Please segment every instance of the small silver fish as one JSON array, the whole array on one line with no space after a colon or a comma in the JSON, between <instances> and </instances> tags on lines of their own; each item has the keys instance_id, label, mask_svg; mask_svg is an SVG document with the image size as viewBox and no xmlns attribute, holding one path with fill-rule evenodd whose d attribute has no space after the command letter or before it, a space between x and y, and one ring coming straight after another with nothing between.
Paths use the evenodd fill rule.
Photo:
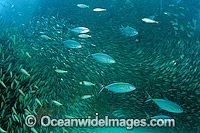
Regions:
<instances>
[{"instance_id":1,"label":"small silver fish","mask_svg":"<svg viewBox=\"0 0 200 133\"><path fill-rule=\"evenodd\" d=\"M87 81L83 81L78 83L81 85L90 86L95 86L95 84L91 82Z\"/></svg>"},{"instance_id":2,"label":"small silver fish","mask_svg":"<svg viewBox=\"0 0 200 133\"><path fill-rule=\"evenodd\" d=\"M85 34L79 34L78 37L86 39L87 38L91 37L91 35Z\"/></svg>"},{"instance_id":3,"label":"small silver fish","mask_svg":"<svg viewBox=\"0 0 200 133\"><path fill-rule=\"evenodd\" d=\"M95 95L85 95L80 98L82 99L87 99L93 97Z\"/></svg>"},{"instance_id":4,"label":"small silver fish","mask_svg":"<svg viewBox=\"0 0 200 133\"><path fill-rule=\"evenodd\" d=\"M55 72L60 73L67 73L68 71L63 70L59 69L56 69Z\"/></svg>"},{"instance_id":5,"label":"small silver fish","mask_svg":"<svg viewBox=\"0 0 200 133\"><path fill-rule=\"evenodd\" d=\"M0 132L3 133L7 133L7 132L0 127Z\"/></svg>"},{"instance_id":6,"label":"small silver fish","mask_svg":"<svg viewBox=\"0 0 200 133\"><path fill-rule=\"evenodd\" d=\"M80 8L89 8L89 6L84 4L78 4L76 5Z\"/></svg>"},{"instance_id":7,"label":"small silver fish","mask_svg":"<svg viewBox=\"0 0 200 133\"><path fill-rule=\"evenodd\" d=\"M24 69L19 70L24 74L28 76L30 76L30 74Z\"/></svg>"},{"instance_id":8,"label":"small silver fish","mask_svg":"<svg viewBox=\"0 0 200 133\"><path fill-rule=\"evenodd\" d=\"M143 18L142 21L148 23L158 23L160 22L147 18Z\"/></svg>"},{"instance_id":9,"label":"small silver fish","mask_svg":"<svg viewBox=\"0 0 200 133\"><path fill-rule=\"evenodd\" d=\"M53 100L51 102L58 106L64 105L59 102L54 100Z\"/></svg>"},{"instance_id":10,"label":"small silver fish","mask_svg":"<svg viewBox=\"0 0 200 133\"><path fill-rule=\"evenodd\" d=\"M96 12L106 11L106 9L100 8L94 8L93 11Z\"/></svg>"},{"instance_id":11,"label":"small silver fish","mask_svg":"<svg viewBox=\"0 0 200 133\"><path fill-rule=\"evenodd\" d=\"M71 31L78 34L83 33L87 33L91 31L87 28L85 27L75 27L77 28L73 28Z\"/></svg>"},{"instance_id":12,"label":"small silver fish","mask_svg":"<svg viewBox=\"0 0 200 133\"><path fill-rule=\"evenodd\" d=\"M41 106L43 106L39 99L36 98L36 102Z\"/></svg>"}]
</instances>

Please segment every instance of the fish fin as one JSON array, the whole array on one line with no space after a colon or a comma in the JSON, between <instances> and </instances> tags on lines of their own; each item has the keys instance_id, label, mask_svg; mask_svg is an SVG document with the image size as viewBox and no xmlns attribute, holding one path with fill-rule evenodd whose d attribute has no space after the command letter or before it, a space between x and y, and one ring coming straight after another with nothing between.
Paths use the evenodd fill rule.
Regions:
<instances>
[{"instance_id":1,"label":"fish fin","mask_svg":"<svg viewBox=\"0 0 200 133\"><path fill-rule=\"evenodd\" d=\"M122 24L120 28L119 28L121 32L124 28Z\"/></svg>"},{"instance_id":2,"label":"fish fin","mask_svg":"<svg viewBox=\"0 0 200 133\"><path fill-rule=\"evenodd\" d=\"M98 95L103 91L104 87L101 87L103 88L99 91Z\"/></svg>"},{"instance_id":3,"label":"fish fin","mask_svg":"<svg viewBox=\"0 0 200 133\"><path fill-rule=\"evenodd\" d=\"M85 58L89 58L87 57L91 56L91 54L89 50L87 48L88 52L88 56Z\"/></svg>"},{"instance_id":4,"label":"fish fin","mask_svg":"<svg viewBox=\"0 0 200 133\"><path fill-rule=\"evenodd\" d=\"M66 34L69 34L71 30L70 28L66 27L68 31Z\"/></svg>"},{"instance_id":5,"label":"fish fin","mask_svg":"<svg viewBox=\"0 0 200 133\"><path fill-rule=\"evenodd\" d=\"M148 99L150 99L145 102L147 102L151 100L152 98L147 91L146 92L148 96Z\"/></svg>"},{"instance_id":6,"label":"fish fin","mask_svg":"<svg viewBox=\"0 0 200 133\"><path fill-rule=\"evenodd\" d=\"M159 108L158 112L159 112L163 109Z\"/></svg>"},{"instance_id":7,"label":"fish fin","mask_svg":"<svg viewBox=\"0 0 200 133\"><path fill-rule=\"evenodd\" d=\"M152 100L153 99L149 99L149 100L144 101L147 102L148 102Z\"/></svg>"},{"instance_id":8,"label":"fish fin","mask_svg":"<svg viewBox=\"0 0 200 133\"><path fill-rule=\"evenodd\" d=\"M98 82L97 83L100 87L101 88L105 87L104 86Z\"/></svg>"},{"instance_id":9,"label":"fish fin","mask_svg":"<svg viewBox=\"0 0 200 133\"><path fill-rule=\"evenodd\" d=\"M147 117L145 118L148 119L150 118L149 114L145 111L144 111Z\"/></svg>"}]
</instances>

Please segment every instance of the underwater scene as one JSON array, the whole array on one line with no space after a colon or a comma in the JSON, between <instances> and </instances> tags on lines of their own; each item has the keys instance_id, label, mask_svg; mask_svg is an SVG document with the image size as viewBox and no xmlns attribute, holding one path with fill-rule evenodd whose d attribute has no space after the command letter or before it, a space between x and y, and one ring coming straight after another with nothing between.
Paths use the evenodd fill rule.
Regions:
<instances>
[{"instance_id":1,"label":"underwater scene","mask_svg":"<svg viewBox=\"0 0 200 133\"><path fill-rule=\"evenodd\" d=\"M0 0L0 133L200 133L200 0L79 0Z\"/></svg>"}]
</instances>

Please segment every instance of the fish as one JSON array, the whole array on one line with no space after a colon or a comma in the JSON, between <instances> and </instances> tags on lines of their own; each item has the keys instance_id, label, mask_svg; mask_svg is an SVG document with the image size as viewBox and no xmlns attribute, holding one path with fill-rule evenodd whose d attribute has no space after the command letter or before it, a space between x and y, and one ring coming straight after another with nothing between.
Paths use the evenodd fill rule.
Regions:
<instances>
[{"instance_id":1,"label":"fish","mask_svg":"<svg viewBox=\"0 0 200 133\"><path fill-rule=\"evenodd\" d=\"M91 37L91 35L85 34L79 34L78 37L83 38L87 38Z\"/></svg>"},{"instance_id":2,"label":"fish","mask_svg":"<svg viewBox=\"0 0 200 133\"><path fill-rule=\"evenodd\" d=\"M148 115L145 111L145 113L147 116L147 119L171 119L172 117L164 115L163 115L154 116L150 117L149 114Z\"/></svg>"},{"instance_id":3,"label":"fish","mask_svg":"<svg viewBox=\"0 0 200 133\"><path fill-rule=\"evenodd\" d=\"M155 18L154 14L153 16L150 16L147 18L153 20Z\"/></svg>"},{"instance_id":4,"label":"fish","mask_svg":"<svg viewBox=\"0 0 200 133\"><path fill-rule=\"evenodd\" d=\"M149 100L144 101L146 102L151 101L151 100L155 102L160 108L169 112L176 113L183 113L184 111L179 105L168 100L162 99L152 99L152 97L147 93L149 92L146 92L148 96Z\"/></svg>"},{"instance_id":5,"label":"fish","mask_svg":"<svg viewBox=\"0 0 200 133\"><path fill-rule=\"evenodd\" d=\"M170 16L172 14L169 12L164 12L164 14Z\"/></svg>"},{"instance_id":6,"label":"fish","mask_svg":"<svg viewBox=\"0 0 200 133\"><path fill-rule=\"evenodd\" d=\"M55 72L60 73L67 73L68 71L63 70L59 69L56 69Z\"/></svg>"},{"instance_id":7,"label":"fish","mask_svg":"<svg viewBox=\"0 0 200 133\"><path fill-rule=\"evenodd\" d=\"M178 17L178 14L172 14L176 17Z\"/></svg>"},{"instance_id":8,"label":"fish","mask_svg":"<svg viewBox=\"0 0 200 133\"><path fill-rule=\"evenodd\" d=\"M142 21L148 23L158 23L160 22L147 18L143 18Z\"/></svg>"},{"instance_id":9,"label":"fish","mask_svg":"<svg viewBox=\"0 0 200 133\"><path fill-rule=\"evenodd\" d=\"M106 11L106 9L100 8L94 8L93 11L96 12Z\"/></svg>"},{"instance_id":10,"label":"fish","mask_svg":"<svg viewBox=\"0 0 200 133\"><path fill-rule=\"evenodd\" d=\"M95 95L85 95L80 98L82 99L87 99L93 97Z\"/></svg>"},{"instance_id":11,"label":"fish","mask_svg":"<svg viewBox=\"0 0 200 133\"><path fill-rule=\"evenodd\" d=\"M163 1L161 0L160 0L159 7L159 13L163 12L162 11L162 5Z\"/></svg>"},{"instance_id":12,"label":"fish","mask_svg":"<svg viewBox=\"0 0 200 133\"><path fill-rule=\"evenodd\" d=\"M83 81L78 83L81 85L90 86L95 86L95 84L91 82L87 81Z\"/></svg>"},{"instance_id":13,"label":"fish","mask_svg":"<svg viewBox=\"0 0 200 133\"><path fill-rule=\"evenodd\" d=\"M24 54L25 54L23 50L21 48L20 50L24 56Z\"/></svg>"},{"instance_id":14,"label":"fish","mask_svg":"<svg viewBox=\"0 0 200 133\"><path fill-rule=\"evenodd\" d=\"M172 25L178 26L178 21L176 19L176 22L172 21L169 21L173 24Z\"/></svg>"},{"instance_id":15,"label":"fish","mask_svg":"<svg viewBox=\"0 0 200 133\"><path fill-rule=\"evenodd\" d=\"M76 5L80 8L89 8L89 6L84 4L78 4Z\"/></svg>"},{"instance_id":16,"label":"fish","mask_svg":"<svg viewBox=\"0 0 200 133\"><path fill-rule=\"evenodd\" d=\"M31 48L35 50L38 51L38 49L34 47Z\"/></svg>"},{"instance_id":17,"label":"fish","mask_svg":"<svg viewBox=\"0 0 200 133\"><path fill-rule=\"evenodd\" d=\"M138 39L135 40L136 43L140 43L141 41Z\"/></svg>"},{"instance_id":18,"label":"fish","mask_svg":"<svg viewBox=\"0 0 200 133\"><path fill-rule=\"evenodd\" d=\"M139 34L137 30L133 28L128 26L127 27L123 27L123 25L120 29L120 30L123 36L124 35L128 37L132 37L135 36Z\"/></svg>"},{"instance_id":19,"label":"fish","mask_svg":"<svg viewBox=\"0 0 200 133\"><path fill-rule=\"evenodd\" d=\"M30 77L30 74L24 69L19 70L24 74Z\"/></svg>"},{"instance_id":20,"label":"fish","mask_svg":"<svg viewBox=\"0 0 200 133\"><path fill-rule=\"evenodd\" d=\"M19 91L24 97L25 95L21 89L19 89Z\"/></svg>"},{"instance_id":21,"label":"fish","mask_svg":"<svg viewBox=\"0 0 200 133\"><path fill-rule=\"evenodd\" d=\"M174 26L174 28L173 26L174 30L178 30L178 28Z\"/></svg>"},{"instance_id":22,"label":"fish","mask_svg":"<svg viewBox=\"0 0 200 133\"><path fill-rule=\"evenodd\" d=\"M51 38L46 35L41 35L41 39L42 38L46 40L51 40Z\"/></svg>"},{"instance_id":23,"label":"fish","mask_svg":"<svg viewBox=\"0 0 200 133\"><path fill-rule=\"evenodd\" d=\"M34 127L33 127L31 128L30 128L33 133L38 133Z\"/></svg>"},{"instance_id":24,"label":"fish","mask_svg":"<svg viewBox=\"0 0 200 133\"><path fill-rule=\"evenodd\" d=\"M106 54L101 53L97 53L93 54L90 55L90 52L88 56L92 56L95 60L101 63L108 63L109 64L116 63L116 61L110 56Z\"/></svg>"},{"instance_id":25,"label":"fish","mask_svg":"<svg viewBox=\"0 0 200 133\"><path fill-rule=\"evenodd\" d=\"M184 31L184 29L183 25L180 25L180 30Z\"/></svg>"},{"instance_id":26,"label":"fish","mask_svg":"<svg viewBox=\"0 0 200 133\"><path fill-rule=\"evenodd\" d=\"M0 82L1 83L3 87L7 88L7 87L1 79Z\"/></svg>"},{"instance_id":27,"label":"fish","mask_svg":"<svg viewBox=\"0 0 200 133\"><path fill-rule=\"evenodd\" d=\"M30 54L27 52L26 51L26 55L30 58L31 58Z\"/></svg>"},{"instance_id":28,"label":"fish","mask_svg":"<svg viewBox=\"0 0 200 133\"><path fill-rule=\"evenodd\" d=\"M3 133L7 133L5 130L0 127L0 132Z\"/></svg>"},{"instance_id":29,"label":"fish","mask_svg":"<svg viewBox=\"0 0 200 133\"><path fill-rule=\"evenodd\" d=\"M68 129L67 131L63 126L62 129L64 133L69 133Z\"/></svg>"},{"instance_id":30,"label":"fish","mask_svg":"<svg viewBox=\"0 0 200 133\"><path fill-rule=\"evenodd\" d=\"M51 102L58 106L64 105L59 102L55 100L52 100Z\"/></svg>"},{"instance_id":31,"label":"fish","mask_svg":"<svg viewBox=\"0 0 200 133\"><path fill-rule=\"evenodd\" d=\"M14 112L17 116L17 113L14 107L12 107L13 114Z\"/></svg>"},{"instance_id":32,"label":"fish","mask_svg":"<svg viewBox=\"0 0 200 133\"><path fill-rule=\"evenodd\" d=\"M27 109L24 109L26 115L31 115L31 111L30 113Z\"/></svg>"},{"instance_id":33,"label":"fish","mask_svg":"<svg viewBox=\"0 0 200 133\"><path fill-rule=\"evenodd\" d=\"M82 48L81 44L79 42L72 40L67 40L63 42L64 46L68 47L69 48Z\"/></svg>"},{"instance_id":34,"label":"fish","mask_svg":"<svg viewBox=\"0 0 200 133\"><path fill-rule=\"evenodd\" d=\"M136 89L136 87L128 83L123 83L119 82L121 83L113 83L104 87L102 87L104 86L100 84L101 88L102 88L99 92L98 94L100 94L103 90L105 88L115 93L125 93L130 92Z\"/></svg>"},{"instance_id":35,"label":"fish","mask_svg":"<svg viewBox=\"0 0 200 133\"><path fill-rule=\"evenodd\" d=\"M43 106L39 99L36 98L36 102L41 106Z\"/></svg>"},{"instance_id":36,"label":"fish","mask_svg":"<svg viewBox=\"0 0 200 133\"><path fill-rule=\"evenodd\" d=\"M64 116L71 119L74 119L75 117L67 115Z\"/></svg>"},{"instance_id":37,"label":"fish","mask_svg":"<svg viewBox=\"0 0 200 133\"><path fill-rule=\"evenodd\" d=\"M81 34L86 33L90 32L90 31L88 28L84 27L77 27L70 30L75 33L79 34L83 33Z\"/></svg>"}]
</instances>

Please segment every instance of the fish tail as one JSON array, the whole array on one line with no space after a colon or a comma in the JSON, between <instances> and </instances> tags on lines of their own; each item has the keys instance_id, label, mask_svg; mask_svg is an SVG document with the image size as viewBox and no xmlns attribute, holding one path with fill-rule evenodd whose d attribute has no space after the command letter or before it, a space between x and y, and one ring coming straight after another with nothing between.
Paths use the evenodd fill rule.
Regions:
<instances>
[{"instance_id":1,"label":"fish tail","mask_svg":"<svg viewBox=\"0 0 200 133\"><path fill-rule=\"evenodd\" d=\"M147 102L148 102L152 100L153 99L149 99L149 100L144 101Z\"/></svg>"},{"instance_id":2,"label":"fish tail","mask_svg":"<svg viewBox=\"0 0 200 133\"><path fill-rule=\"evenodd\" d=\"M97 83L100 87L101 88L105 87L104 86L98 82Z\"/></svg>"},{"instance_id":3,"label":"fish tail","mask_svg":"<svg viewBox=\"0 0 200 133\"><path fill-rule=\"evenodd\" d=\"M71 30L70 28L66 27L68 31L66 34L69 34Z\"/></svg>"},{"instance_id":4,"label":"fish tail","mask_svg":"<svg viewBox=\"0 0 200 133\"><path fill-rule=\"evenodd\" d=\"M145 111L146 117L147 115L146 119L149 119L150 118L149 114Z\"/></svg>"},{"instance_id":5,"label":"fish tail","mask_svg":"<svg viewBox=\"0 0 200 133\"><path fill-rule=\"evenodd\" d=\"M103 91L104 87L103 85L98 82L97 83L100 87L101 89L98 94L98 95Z\"/></svg>"},{"instance_id":6,"label":"fish tail","mask_svg":"<svg viewBox=\"0 0 200 133\"><path fill-rule=\"evenodd\" d=\"M148 96L148 100L144 101L147 102L149 101L152 100L152 98L147 91L146 92Z\"/></svg>"},{"instance_id":7,"label":"fish tail","mask_svg":"<svg viewBox=\"0 0 200 133\"><path fill-rule=\"evenodd\" d=\"M87 48L88 52L88 56L85 58L88 58L91 54L89 50Z\"/></svg>"},{"instance_id":8,"label":"fish tail","mask_svg":"<svg viewBox=\"0 0 200 133\"><path fill-rule=\"evenodd\" d=\"M99 91L98 95L103 91L104 87Z\"/></svg>"},{"instance_id":9,"label":"fish tail","mask_svg":"<svg viewBox=\"0 0 200 133\"><path fill-rule=\"evenodd\" d=\"M124 28L122 24L120 28L119 28L121 32Z\"/></svg>"}]
</instances>

